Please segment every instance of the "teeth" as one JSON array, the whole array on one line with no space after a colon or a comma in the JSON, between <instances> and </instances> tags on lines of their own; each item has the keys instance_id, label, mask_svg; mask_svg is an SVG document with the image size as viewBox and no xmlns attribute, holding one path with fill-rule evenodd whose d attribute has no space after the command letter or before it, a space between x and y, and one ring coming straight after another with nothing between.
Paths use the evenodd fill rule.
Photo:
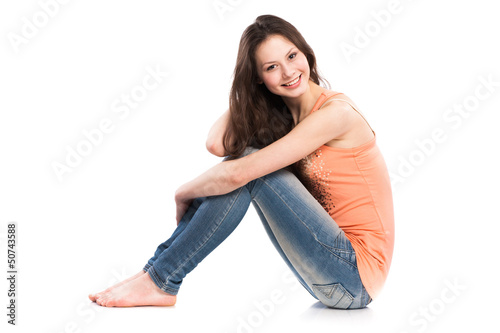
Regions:
<instances>
[{"instance_id":1,"label":"teeth","mask_svg":"<svg viewBox=\"0 0 500 333\"><path fill-rule=\"evenodd\" d=\"M300 74L299 77L298 77L293 81L287 84L283 84L286 86L290 86L298 82L300 78Z\"/></svg>"}]
</instances>

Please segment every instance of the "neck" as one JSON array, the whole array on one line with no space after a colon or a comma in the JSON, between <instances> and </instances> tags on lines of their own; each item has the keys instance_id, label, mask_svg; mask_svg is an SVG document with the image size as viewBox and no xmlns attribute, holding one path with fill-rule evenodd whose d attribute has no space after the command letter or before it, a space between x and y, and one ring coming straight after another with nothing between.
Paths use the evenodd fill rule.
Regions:
<instances>
[{"instance_id":1,"label":"neck","mask_svg":"<svg viewBox=\"0 0 500 333\"><path fill-rule=\"evenodd\" d=\"M307 91L301 95L297 97L282 97L284 102L287 106L291 113L295 124L297 124L305 118L311 111L322 92L326 90L315 83L309 79Z\"/></svg>"}]
</instances>

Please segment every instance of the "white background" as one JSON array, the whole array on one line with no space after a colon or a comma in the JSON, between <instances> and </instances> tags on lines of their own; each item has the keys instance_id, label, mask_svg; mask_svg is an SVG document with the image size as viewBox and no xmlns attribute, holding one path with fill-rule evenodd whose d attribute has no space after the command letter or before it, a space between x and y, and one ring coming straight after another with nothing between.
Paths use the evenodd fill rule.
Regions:
<instances>
[{"instance_id":1,"label":"white background","mask_svg":"<svg viewBox=\"0 0 500 333\"><path fill-rule=\"evenodd\" d=\"M214 8L214 1L68 1L44 19L41 1L3 1L0 6L0 97L0 206L1 266L6 276L6 223L18 222L18 268L17 327L7 325L7 280L0 283L1 327L20 332L122 332L126 331L219 332L362 332L422 332L481 331L496 324L498 277L493 273L498 261L499 137L500 78L498 34L500 23L492 1L400 1L398 9L381 27L374 14L389 9L391 1L218 1L227 6L225 11ZM205 151L205 139L211 125L227 107L230 84L241 33L259 14L276 14L295 25L315 51L321 73L330 81L333 90L344 92L357 103L378 135L378 143L395 181L393 185L396 222L396 244L390 275L380 296L365 310L342 311L325 308L287 276L287 268L271 245L252 207L236 231L185 279L174 308L103 309L89 301L86 296L139 271L156 248L175 228L174 190L221 160ZM97 129L102 119L110 119L114 126L81 162L59 180L53 168L53 162L64 163L69 150L86 140L82 132ZM168 73L168 77L123 118L113 111L113 102L140 86L149 66ZM16 47L12 37L28 33L27 23L36 21L40 27ZM448 109L468 103L469 112L462 117ZM348 58L341 45L361 46ZM434 131L441 131L441 142L429 144ZM371 34L362 46L360 32L368 29ZM488 91L481 78L495 82ZM428 142L421 149L416 142Z\"/></svg>"}]
</instances>

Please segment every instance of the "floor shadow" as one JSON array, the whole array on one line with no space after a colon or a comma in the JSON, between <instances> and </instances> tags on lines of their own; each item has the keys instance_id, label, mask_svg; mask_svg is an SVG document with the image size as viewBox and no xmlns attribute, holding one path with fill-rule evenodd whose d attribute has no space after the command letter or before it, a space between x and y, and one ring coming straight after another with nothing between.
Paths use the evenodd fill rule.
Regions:
<instances>
[{"instance_id":1,"label":"floor shadow","mask_svg":"<svg viewBox=\"0 0 500 333\"><path fill-rule=\"evenodd\" d=\"M314 321L329 322L339 324L343 324L360 326L369 325L374 317L374 311L369 307L361 309L354 309L346 310L330 308L318 301L312 305L305 311L301 314L301 318L310 321Z\"/></svg>"}]
</instances>

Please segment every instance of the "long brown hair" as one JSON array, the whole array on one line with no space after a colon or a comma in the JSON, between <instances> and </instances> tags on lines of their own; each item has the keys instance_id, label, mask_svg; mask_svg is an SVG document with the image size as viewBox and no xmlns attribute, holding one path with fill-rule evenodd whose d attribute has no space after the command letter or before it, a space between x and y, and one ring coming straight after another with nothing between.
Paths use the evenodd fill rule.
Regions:
<instances>
[{"instance_id":1,"label":"long brown hair","mask_svg":"<svg viewBox=\"0 0 500 333\"><path fill-rule=\"evenodd\" d=\"M310 80L319 85L321 83L329 88L329 83L318 74L314 52L297 29L290 23L278 17L271 15L261 15L256 18L255 22L246 28L241 36L229 101L230 116L226 130L223 137L223 146L230 158L240 156L247 146L262 148L286 135L295 126L290 112L281 97L270 92L264 84L258 84L259 76L257 70L255 54L259 45L272 35L281 35L292 43L306 56L310 69Z\"/></svg>"}]
</instances>

